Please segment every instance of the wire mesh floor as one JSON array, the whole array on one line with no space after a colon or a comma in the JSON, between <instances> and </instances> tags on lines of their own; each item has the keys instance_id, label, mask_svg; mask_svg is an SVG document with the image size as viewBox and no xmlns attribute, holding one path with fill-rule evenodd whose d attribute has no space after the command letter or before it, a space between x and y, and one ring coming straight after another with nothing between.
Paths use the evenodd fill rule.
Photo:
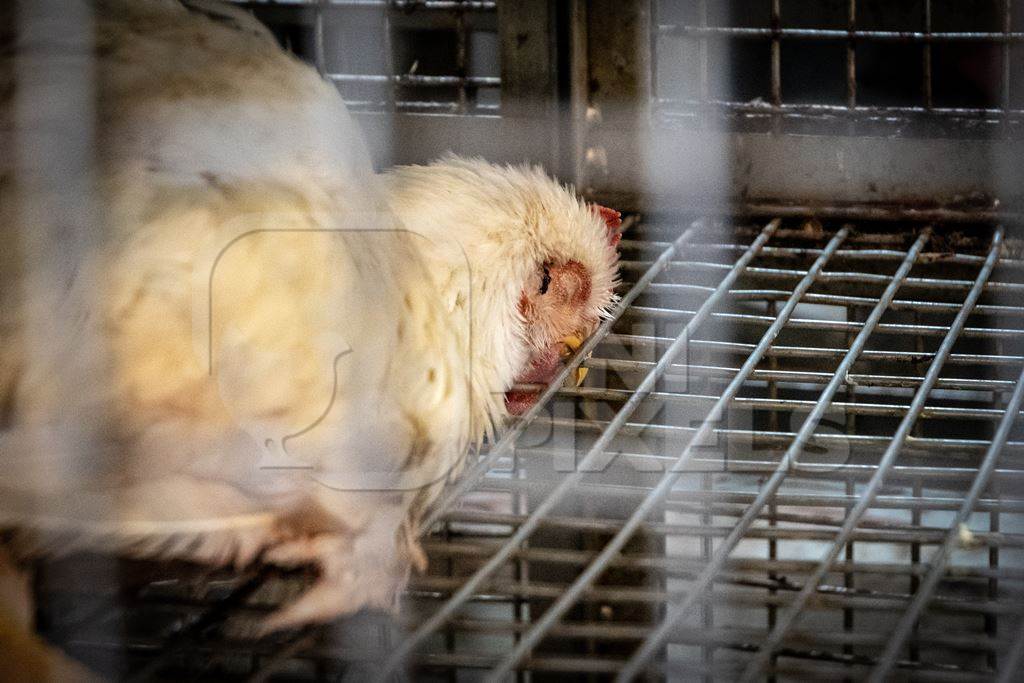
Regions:
<instances>
[{"instance_id":1,"label":"wire mesh floor","mask_svg":"<svg viewBox=\"0 0 1024 683\"><path fill-rule=\"evenodd\" d=\"M37 584L44 633L86 661L121 678L326 678L393 674L452 680L594 676L764 680L815 677L1012 680L1024 655L1024 423L1024 250L1010 229L989 225L950 227L882 222L822 223L797 219L729 222L675 219L635 226L622 246L622 298L613 318L579 350L563 381L580 362L590 371L581 387L550 386L543 400L485 453L427 522L430 569L412 581L401 617L362 615L335 625L255 641L247 636L245 615L269 609L306 580L302 573L211 574L192 567L124 563L115 574L86 560L46 565Z\"/></svg>"}]
</instances>

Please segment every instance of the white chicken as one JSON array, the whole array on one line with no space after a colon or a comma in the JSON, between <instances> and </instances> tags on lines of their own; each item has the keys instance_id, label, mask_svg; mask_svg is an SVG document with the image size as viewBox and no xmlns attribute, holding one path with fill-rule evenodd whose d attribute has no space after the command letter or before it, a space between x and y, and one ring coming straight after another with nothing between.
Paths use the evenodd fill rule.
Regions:
<instances>
[{"instance_id":1,"label":"white chicken","mask_svg":"<svg viewBox=\"0 0 1024 683\"><path fill-rule=\"evenodd\" d=\"M20 267L1 274L6 297L0 348L0 519L10 550L22 558L87 549L224 564L316 564L320 578L304 595L267 619L267 630L325 620L366 607L392 608L411 568L426 563L415 534L420 518L464 462L469 448L537 399L537 392L510 391L515 383L546 383L556 374L567 341L589 336L614 298L619 216L608 209L587 205L536 168L497 166L452 156L375 176L338 92L313 70L278 48L271 35L244 11L203 0L80 0L94 17L91 40L63 42L42 15L0 54L0 125L17 152L1 161L0 220L7 244L18 243ZM31 237L32 217L61 209L61 192L32 163L31 140L62 133L53 119L24 105L41 93L59 100L66 73L53 67L54 53L90 56L96 91L94 200L100 207L102 234L77 258L69 281L41 282L31 275L48 252ZM33 41L33 30L52 39Z\"/></svg>"}]
</instances>

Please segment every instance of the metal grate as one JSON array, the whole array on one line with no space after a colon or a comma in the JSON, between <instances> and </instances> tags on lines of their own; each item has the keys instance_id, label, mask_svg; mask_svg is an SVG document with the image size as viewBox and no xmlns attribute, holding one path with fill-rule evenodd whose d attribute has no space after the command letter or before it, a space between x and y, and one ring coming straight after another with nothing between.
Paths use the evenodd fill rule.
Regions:
<instances>
[{"instance_id":1,"label":"metal grate","mask_svg":"<svg viewBox=\"0 0 1024 683\"><path fill-rule=\"evenodd\" d=\"M496 2L492 0L234 0L266 23L284 46L316 66L323 75L336 84L350 109L357 112L379 112L396 111L416 113L493 114L500 113L500 86Z\"/></svg>"},{"instance_id":2,"label":"metal grate","mask_svg":"<svg viewBox=\"0 0 1024 683\"><path fill-rule=\"evenodd\" d=\"M971 239L930 228L894 234L858 231L872 226L788 227L776 218L759 231L723 232L695 225L671 242L629 242L625 270L640 276L626 294L617 314L581 352L593 371L605 371L605 388L560 389L552 413L532 412L449 498L438 542L431 544L433 575L416 582L424 617L389 661L413 654L423 670L479 666L494 680L515 670L614 673L624 678L646 672L723 677L883 675L894 667L928 676L946 674L966 679L1006 673L1008 637L1020 628L1024 571L1020 428L1023 308L1007 303L1024 288L1024 261L1008 257L1001 227Z\"/></svg>"},{"instance_id":3,"label":"metal grate","mask_svg":"<svg viewBox=\"0 0 1024 683\"><path fill-rule=\"evenodd\" d=\"M1024 116L1024 98L1018 88L1021 80L1024 13L1011 0L965 3L924 0L895 4L872 0L840 0L816 3L797 3L781 1L708 3L704 0L658 1L653 40L656 56L654 109L661 120L701 124L723 117L745 130L826 131L837 123L851 123L857 133L896 133L930 137L947 136L952 126L969 135L1019 134Z\"/></svg>"},{"instance_id":4,"label":"metal grate","mask_svg":"<svg viewBox=\"0 0 1024 683\"><path fill-rule=\"evenodd\" d=\"M497 679L512 671L734 678L862 677L893 672L932 679L979 680L1013 676L1024 647L1024 381L1024 245L993 226L937 226L774 218L759 222L657 221L631 228L637 239L623 241L623 295L617 310L573 360L591 368L585 386L547 388L547 397L488 451L428 521L430 569L414 579L400 623L371 617L257 642L235 621L300 589L304 575L219 575L150 567L135 579L98 590L83 570L75 611L49 599L49 635L89 662L115 652L122 677L180 676L329 678L344 672L397 672L407 663L422 679L463 674Z\"/></svg>"}]
</instances>

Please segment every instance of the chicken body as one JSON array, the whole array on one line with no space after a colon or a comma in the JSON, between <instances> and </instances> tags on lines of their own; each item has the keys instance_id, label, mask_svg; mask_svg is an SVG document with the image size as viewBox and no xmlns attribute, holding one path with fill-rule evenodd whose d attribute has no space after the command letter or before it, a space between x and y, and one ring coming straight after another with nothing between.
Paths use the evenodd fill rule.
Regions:
<instances>
[{"instance_id":1,"label":"chicken body","mask_svg":"<svg viewBox=\"0 0 1024 683\"><path fill-rule=\"evenodd\" d=\"M266 620L268 630L324 620L365 607L392 608L412 566L426 563L416 537L419 520L447 481L458 474L469 450L505 420L507 393L517 379L546 377L564 337L588 335L612 300L616 255L605 218L539 171L454 158L374 176L354 125L334 87L281 49L254 19L236 9L206 1L85 2L96 23L90 38L66 43L29 40L33 30L59 37L44 14L0 57L0 132L18 151L0 167L0 228L18 256L2 274L5 300L0 345L0 402L4 407L0 448L0 526L13 530L11 549L23 557L88 549L243 566L257 558L282 565L317 563L321 578L306 594ZM78 254L66 280L46 280L55 245L32 234L33 220L61 212L63 192L32 157L33 139L58 135L69 120L46 116L24 103L60 97L68 55L88 56L95 78L95 177L89 187L101 232Z\"/></svg>"}]
</instances>

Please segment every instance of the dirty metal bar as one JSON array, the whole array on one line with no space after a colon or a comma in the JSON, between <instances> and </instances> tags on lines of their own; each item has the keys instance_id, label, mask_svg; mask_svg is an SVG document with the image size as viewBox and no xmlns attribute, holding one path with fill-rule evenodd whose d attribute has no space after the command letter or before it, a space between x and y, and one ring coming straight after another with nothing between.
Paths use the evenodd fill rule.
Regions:
<instances>
[{"instance_id":1,"label":"dirty metal bar","mask_svg":"<svg viewBox=\"0 0 1024 683\"><path fill-rule=\"evenodd\" d=\"M1024 361L1024 355L997 355L993 353L950 353L948 365L957 366L995 365L1016 367ZM775 346L768 351L768 356L792 358L840 358L847 350L843 348L808 346ZM931 359L932 353L913 351L876 351L868 349L863 354L864 360L880 360L888 362L924 362ZM648 360L623 360L615 358L591 358L586 361L587 368L606 368L615 370L639 372L651 365ZM690 341L690 348L707 348L729 353L747 353L755 345L738 342L722 342L709 339L694 339ZM919 379L907 376L908 380ZM680 370L686 366L677 366Z\"/></svg>"},{"instance_id":2,"label":"dirty metal bar","mask_svg":"<svg viewBox=\"0 0 1024 683\"><path fill-rule=\"evenodd\" d=\"M497 5L497 17L500 77L502 84L500 95L500 108L503 116L517 118L531 118L548 124L535 130L535 137L544 142L549 154L556 150L551 128L557 100L556 56L554 48L554 17L550 0L519 0L514 3L502 2Z\"/></svg>"},{"instance_id":3,"label":"dirty metal bar","mask_svg":"<svg viewBox=\"0 0 1024 683\"><path fill-rule=\"evenodd\" d=\"M865 524L850 538L856 541L896 543L917 543L923 545L940 545L946 540L946 531L942 529L896 524L879 523ZM747 539L776 539L814 541L832 541L835 537L832 527L841 526L843 520L789 512L787 520L826 528L817 529L772 527L773 526L748 528ZM547 517L535 526L596 531L611 534L620 528L615 520ZM655 534L660 530L669 535L684 535L703 538L726 538L733 529L732 525L704 525L665 524L651 526ZM509 526L532 521L529 516L467 511L453 514L452 523L483 524ZM979 543L994 547L1013 548L1024 548L1024 535L1001 532L975 532L974 536ZM670 500L665 507L676 511L693 512L694 506ZM736 509L726 512L715 513L723 516L736 516ZM1014 513L1019 512L1019 505L1009 506ZM881 505L880 508L894 509L893 505ZM906 506L920 511L922 506Z\"/></svg>"},{"instance_id":4,"label":"dirty metal bar","mask_svg":"<svg viewBox=\"0 0 1024 683\"><path fill-rule=\"evenodd\" d=\"M501 87L501 77L487 77L456 75L380 74L364 74L330 73L324 76L332 81L344 83L390 83L396 86L415 87L455 86L463 88L468 86L483 87Z\"/></svg>"},{"instance_id":5,"label":"dirty metal bar","mask_svg":"<svg viewBox=\"0 0 1024 683\"><path fill-rule=\"evenodd\" d=\"M812 358L840 358L847 350L841 347L810 347L779 345L771 349L767 355L779 357ZM960 353L951 355L949 362L953 364L965 364L978 363L1016 366L1019 362L1024 362L1024 356L1014 355ZM868 350L864 352L865 360L892 362L906 361L915 363L930 360L930 353L915 351L898 351ZM745 353L754 347L753 343L732 342L705 339L691 340L692 347L718 351L724 353ZM637 335L614 334L607 337L605 343L609 344L615 342L628 347L640 347L663 346L668 338ZM600 357L588 359L587 363L596 367L601 366L618 370L642 369L651 362ZM686 317L674 315L679 312L647 308L646 313L659 313L648 317L666 319ZM903 377L907 380L917 380L917 377Z\"/></svg>"},{"instance_id":6,"label":"dirty metal bar","mask_svg":"<svg viewBox=\"0 0 1024 683\"><path fill-rule=\"evenodd\" d=\"M833 261L845 260L856 260L873 261L884 260L900 262L905 255L904 250L877 248L840 249L833 258ZM980 255L938 252L923 252L919 259L919 263L931 263L973 265L982 265L986 258ZM766 257L815 257L821 253L821 248L789 247L773 247L764 247L762 255ZM651 241L624 240L620 241L620 249L654 250L659 252L670 243L652 240ZM746 248L743 244L723 243L708 243L693 246L695 250L715 250L740 253ZM1004 258L1000 260L1000 268L1024 268L1024 260ZM646 269L651 263L621 260L620 267L641 268Z\"/></svg>"},{"instance_id":7,"label":"dirty metal bar","mask_svg":"<svg viewBox=\"0 0 1024 683\"><path fill-rule=\"evenodd\" d=\"M700 79L699 89L701 125L703 126L706 122L704 118L706 114L706 103L710 100L709 81L709 52L708 41L706 37L700 37L698 40ZM702 27L706 28L708 24L707 0L698 0L698 14L700 23Z\"/></svg>"},{"instance_id":8,"label":"dirty metal bar","mask_svg":"<svg viewBox=\"0 0 1024 683\"><path fill-rule=\"evenodd\" d=\"M991 443L987 440L940 437L923 437L909 436L906 445L918 455L929 455L929 451L942 451L945 457L960 457L968 454L983 453ZM756 444L764 447L774 445L788 445L795 434L791 432L764 430L716 429L712 432L718 440L742 439L744 443ZM823 447L833 444L861 447L876 452L883 452L890 441L889 437L875 435L855 434L819 433L814 436L815 443ZM622 435L635 437L646 436L671 437L689 441L698 428L635 422L628 422L620 429ZM592 420L581 421L573 419L544 417L542 424L581 431L601 432L610 423L606 421ZM1024 441L1009 441L1006 445L1007 450L1016 454L1024 453Z\"/></svg>"},{"instance_id":9,"label":"dirty metal bar","mask_svg":"<svg viewBox=\"0 0 1024 683\"><path fill-rule=\"evenodd\" d=\"M958 391L1001 391L1008 392L1014 390L1014 380L941 378L935 386L939 389L952 389ZM831 377L831 373L811 372L795 370L756 370L750 379L765 381L771 380L817 384L827 384ZM921 385L921 377L907 377L900 375L862 375L852 374L845 379L848 385L871 387L912 388ZM692 365L685 369L690 376L695 373L727 379L736 374L737 368ZM610 361L606 361L608 370L614 369Z\"/></svg>"},{"instance_id":10,"label":"dirty metal bar","mask_svg":"<svg viewBox=\"0 0 1024 683\"><path fill-rule=\"evenodd\" d=\"M612 563L612 567L652 570L659 570L675 576L695 577L706 564L705 558L692 555L630 555L618 556ZM750 575L762 579L765 573L806 574L812 572L817 563L811 560L741 558L729 560L723 570L732 574L728 581L751 580ZM580 566L588 564L596 554L596 550L572 550L557 548L525 548L514 553L515 558L529 561ZM836 572L901 576L926 574L926 567L910 564L859 561L839 561L833 566ZM479 543L460 543L453 541L428 541L423 548L433 556L452 557L471 561L486 559L493 546ZM1018 581L1024 580L1024 570L1018 569L960 566L944 568L947 577L959 579L978 579L997 578ZM564 528L581 529L600 532L617 529L617 520L600 520L596 523L576 518L566 520ZM665 524L651 527L645 526L643 530L664 535L673 535L688 530ZM649 626L643 624L644 638L650 633ZM413 579L421 587L420 581L429 581L431 577ZM879 632L879 638L888 639L887 634ZM455 577L442 577L447 581ZM698 509L695 505L688 510ZM717 509L711 508L716 516Z\"/></svg>"},{"instance_id":11,"label":"dirty metal bar","mask_svg":"<svg viewBox=\"0 0 1024 683\"><path fill-rule=\"evenodd\" d=\"M924 99L926 109L931 110L934 104L933 99L932 49L931 40L935 37L931 30L932 24L932 5L931 0L925 0L924 9L924 27L925 43L923 53L922 92Z\"/></svg>"},{"instance_id":12,"label":"dirty metal bar","mask_svg":"<svg viewBox=\"0 0 1024 683\"><path fill-rule=\"evenodd\" d=\"M804 104L761 102L746 102L714 99L707 102L705 108L719 108L729 112L762 117L785 115L796 118L805 117L839 116L846 118L873 120L887 120L896 117L910 118L915 116L928 117L938 116L950 119L980 120L994 124L1003 121L1019 122L1024 111L1016 108L1005 111L1001 108L969 107L935 107L928 109L923 106L903 105L858 105L853 108L847 106L816 103ZM695 104L692 100L669 98L658 98L654 103L661 106L676 105L691 107ZM667 118L690 118L690 112L677 112L669 110L661 113ZM871 207L863 207L862 212L871 213ZM914 209L906 209L906 214L912 216Z\"/></svg>"},{"instance_id":13,"label":"dirty metal bar","mask_svg":"<svg viewBox=\"0 0 1024 683\"><path fill-rule=\"evenodd\" d=\"M998 683L1013 683L1018 680L1020 672L1020 668L1024 663L1024 623L1022 623L1015 638L1011 647L1005 656L1002 662L1002 671L998 679Z\"/></svg>"},{"instance_id":14,"label":"dirty metal bar","mask_svg":"<svg viewBox=\"0 0 1024 683\"><path fill-rule=\"evenodd\" d=\"M323 13L325 0L318 0L315 7L314 14L314 63L319 75L324 76L326 72L324 25L324 18Z\"/></svg>"},{"instance_id":15,"label":"dirty metal bar","mask_svg":"<svg viewBox=\"0 0 1024 683\"><path fill-rule=\"evenodd\" d=\"M957 482L973 480L977 468L966 466L948 466L944 463L942 467L926 466L894 466L889 477L894 480L904 480L912 478L938 482ZM855 464L805 463L800 473L801 479L819 479L842 475L853 478L857 481L866 480L878 468L873 465ZM721 458L693 458L694 470L700 472L702 468L717 472L741 472L753 474L769 474L774 471L778 460L743 460L742 467ZM513 482L506 479L489 479L482 483L480 489L505 492L527 488L543 489L543 485ZM596 492L612 496L641 496L645 489L591 483L587 486ZM993 478L1003 483L1016 485L1024 479L1024 469L1017 468L997 469ZM670 456L617 450L622 461L638 462L655 460L668 461ZM539 448L525 448L517 451L525 456L541 457L549 459L559 454L556 450ZM1004 503L984 500L978 503L979 510L1002 509ZM890 497L880 496L877 505L881 508L887 507ZM953 511L958 507L959 499L951 499L946 508ZM895 498L901 503L893 503L892 507L905 508L908 504L904 498ZM1018 502L1005 503L1016 507ZM747 494L750 501L755 496Z\"/></svg>"},{"instance_id":16,"label":"dirty metal bar","mask_svg":"<svg viewBox=\"0 0 1024 683\"><path fill-rule=\"evenodd\" d=\"M841 585L820 585L815 588L816 600L822 607L836 610L846 608L861 610L902 612L912 595L871 592L847 594ZM503 581L486 584L477 591L474 600L479 603L494 602L508 603L512 597L555 599L564 593L564 584L532 582L528 584ZM667 590L650 587L621 587L606 585L595 585L584 592L587 601L667 603L685 599L686 590ZM749 584L728 584L715 591L715 603L762 608L771 605L783 607L791 603L801 584L776 584L777 594L759 597L751 592ZM1019 616L1019 605L1009 605L1004 601L939 598L932 605L941 612L977 615ZM460 578L435 577L413 578L420 597L441 600L460 586ZM657 668L659 663L654 663L651 668Z\"/></svg>"},{"instance_id":17,"label":"dirty metal bar","mask_svg":"<svg viewBox=\"0 0 1024 683\"><path fill-rule=\"evenodd\" d=\"M1024 42L1024 32L986 32L972 31L954 32L858 30L799 28L775 28L774 23L778 17L776 6L777 0L773 0L773 28L724 26L658 25L658 33L698 37L721 37L763 39L801 39L805 40L868 41L906 42L928 44L951 42L974 42L1017 43Z\"/></svg>"},{"instance_id":18,"label":"dirty metal bar","mask_svg":"<svg viewBox=\"0 0 1024 683\"><path fill-rule=\"evenodd\" d=\"M847 307L869 307L874 305L875 298L849 295L808 293L804 302ZM959 310L959 304L951 302L940 302L919 300L897 299L890 306L891 310L904 310L930 313L935 312L954 313ZM729 292L729 296L737 300L751 301L784 300L789 294L784 290L762 289L737 289ZM1015 306L978 304L974 312L979 315L990 315L1006 317L1024 317L1024 307ZM693 291L700 294L711 289L700 285L686 285L674 284L674 289Z\"/></svg>"},{"instance_id":19,"label":"dirty metal bar","mask_svg":"<svg viewBox=\"0 0 1024 683\"><path fill-rule=\"evenodd\" d=\"M704 420L694 436L671 467L624 523L621 528L589 566L544 614L522 638L514 649L488 677L492 681L496 681L513 669L526 653L543 638L546 633L606 569L613 558L630 539L656 505L666 496L678 480L696 445L704 443L722 417L726 407L737 394L768 348L782 330L805 292L809 289L832 255L850 232L850 227L843 227L834 237L803 278L779 313L773 325L767 330L755 349ZM733 273L742 270L738 264Z\"/></svg>"},{"instance_id":20,"label":"dirty metal bar","mask_svg":"<svg viewBox=\"0 0 1024 683\"><path fill-rule=\"evenodd\" d=\"M393 31L391 13L386 10L382 12L383 28L383 33L382 37L385 63L385 81L395 75L395 56ZM396 113L398 109L398 94L396 85L392 82L386 89L386 102L374 107L389 113Z\"/></svg>"},{"instance_id":21,"label":"dirty metal bar","mask_svg":"<svg viewBox=\"0 0 1024 683\"><path fill-rule=\"evenodd\" d=\"M862 515L871 504L908 437L926 400L972 309L982 294L985 285L997 262L1003 239L1003 227L996 227L988 257L964 303L964 307L958 315L931 362L922 384L915 394L910 410L904 418L879 463L878 468L857 503L853 508L825 557L807 581L793 602L782 615L778 623L745 670L741 680L748 681L756 679L772 657L788 630L802 610L812 592L827 572L841 550L849 541Z\"/></svg>"},{"instance_id":22,"label":"dirty metal bar","mask_svg":"<svg viewBox=\"0 0 1024 683\"><path fill-rule=\"evenodd\" d=\"M639 624L613 624L602 622L575 622L554 627L552 634L567 638L599 638L603 640L631 640L643 637L646 627ZM746 644L755 642L765 635L765 630L756 628L733 626L718 626L709 630L698 628L681 629L681 634L687 643L710 644L721 646L742 647ZM819 639L829 645L853 644L863 646L884 646L884 634L869 632L843 632L816 630L811 631L800 631L799 636L806 640ZM927 640L927 644L965 649L981 649L993 651L1008 644L983 636L957 636L944 634ZM504 634L520 632L525 628L525 624L507 621L476 619L459 619L452 622L461 630L473 633Z\"/></svg>"},{"instance_id":23,"label":"dirty metal bar","mask_svg":"<svg viewBox=\"0 0 1024 683\"><path fill-rule=\"evenodd\" d=\"M932 557L928 573L908 608L903 614L897 627L891 635L885 650L871 675L870 680L879 683L886 678L896 661L898 654L928 601L933 595L944 572L945 566L957 542L960 525L966 523L988 483L1024 401L1024 371L1022 371L1015 390L1006 407L1005 412L977 474L956 516L951 523L946 540Z\"/></svg>"},{"instance_id":24,"label":"dirty metal bar","mask_svg":"<svg viewBox=\"0 0 1024 683\"><path fill-rule=\"evenodd\" d=\"M1001 79L1002 90L1001 97L1001 103L1004 114L1010 110L1011 96L1011 68L1010 64L1011 56L1011 44L1009 40L1012 27L1012 7L1011 0L1004 0L1003 34L1008 37L1002 47L1002 59L1003 59Z\"/></svg>"},{"instance_id":25,"label":"dirty metal bar","mask_svg":"<svg viewBox=\"0 0 1024 683\"><path fill-rule=\"evenodd\" d=\"M388 111L392 110L404 113L421 112L452 115L457 114L458 103L450 101L427 101L395 100L392 87L388 100L346 100L346 104L353 112L362 114L375 112L379 110ZM478 117L497 117L500 111L500 105L475 103L470 110Z\"/></svg>"},{"instance_id":26,"label":"dirty metal bar","mask_svg":"<svg viewBox=\"0 0 1024 683\"><path fill-rule=\"evenodd\" d=\"M521 542L528 538L540 523L571 489L579 483L594 460L603 455L605 448L611 441L662 376L685 346L690 335L708 316L713 308L757 254L782 222L776 219L769 223L729 274L722 280L716 293L709 297L699 312L680 332L676 340L646 377L630 400L622 406L585 457L580 462L576 470L566 475L492 557L466 581L456 593L398 647L385 666L382 677L386 677L394 673L408 655L428 636L447 621L473 594L515 551ZM549 400L569 373L564 370L534 408ZM676 249L666 251L659 263L667 263ZM575 356L579 359L590 350L585 345ZM609 320L600 329L606 334L611 328ZM630 303L624 299L620 304L620 310ZM678 242L680 247L685 237L685 233ZM594 346L598 335L593 335ZM494 461L489 454L487 461Z\"/></svg>"},{"instance_id":27,"label":"dirty metal bar","mask_svg":"<svg viewBox=\"0 0 1024 683\"><path fill-rule=\"evenodd\" d=\"M771 0L771 6L770 27L766 32L771 38L770 66L771 70L770 77L771 99L773 105L777 107L782 105L781 88L781 51L780 38L782 34L780 12L780 0ZM709 29L705 28L704 31L709 31L713 34L717 33L717 28Z\"/></svg>"},{"instance_id":28,"label":"dirty metal bar","mask_svg":"<svg viewBox=\"0 0 1024 683\"><path fill-rule=\"evenodd\" d=\"M901 334L924 336L943 336L949 328L945 326L902 323L882 323L878 329L878 333ZM861 328L861 323L850 321L839 321L820 319L794 318L791 322L791 329L804 329L827 330L839 332L853 332ZM635 306L632 312L633 316L647 316L665 319L692 317L694 311L686 309L660 308L645 306ZM1022 331L1011 328L967 327L964 332L964 337L1000 337L1017 338ZM768 316L736 313L715 313L713 318L727 322L734 321L746 324L761 325L770 324L772 318ZM653 292L678 291L678 285L651 286ZM923 351L905 352L915 356L919 359Z\"/></svg>"},{"instance_id":29,"label":"dirty metal bar","mask_svg":"<svg viewBox=\"0 0 1024 683\"><path fill-rule=\"evenodd\" d=\"M925 228L918 237L869 316L825 388L771 477L717 550L714 556L690 589L686 600L670 611L662 622L647 638L620 674L619 680L626 681L638 675L660 648L676 624L687 615L695 599L702 594L724 565L733 549L748 531L765 505L775 494L820 423L847 374L856 362L892 300L896 295L931 235L931 229Z\"/></svg>"},{"instance_id":30,"label":"dirty metal bar","mask_svg":"<svg viewBox=\"0 0 1024 683\"><path fill-rule=\"evenodd\" d=\"M856 107L857 92L856 81L856 61L855 40L853 36L856 26L856 0L849 0L848 6L847 27L850 34L846 49L847 53L847 61L846 65L847 69L847 107L852 110Z\"/></svg>"},{"instance_id":31,"label":"dirty metal bar","mask_svg":"<svg viewBox=\"0 0 1024 683\"><path fill-rule=\"evenodd\" d=\"M911 597L904 594L895 595L888 593L861 593L847 594L841 585L826 585L817 587L816 602L825 609L852 609L868 611L902 611ZM753 585L748 581L725 584L715 590L715 601L719 604L747 607L785 606L790 603L798 585L772 583L778 592L765 598L757 598L750 589L760 590L768 586L766 581ZM622 603L626 602L662 604L685 597L685 591L676 590L668 591L648 587L627 588L599 585L586 591L586 602ZM474 600L476 604L495 603L508 603L514 599L552 599L560 596L563 587L557 583L512 584L507 582L479 591ZM937 611L966 615L991 615L1002 618L1019 616L1019 611L1003 602L941 599L932 605ZM414 579L415 586L410 593L413 597L434 602L442 600L459 585L458 578L431 577ZM661 668L662 663L652 663L651 669Z\"/></svg>"},{"instance_id":32,"label":"dirty metal bar","mask_svg":"<svg viewBox=\"0 0 1024 683\"><path fill-rule=\"evenodd\" d=\"M601 453L617 428L611 426L580 465L580 469L565 478L498 552L453 595L448 602L398 647L387 663L381 677L385 678L392 674L421 642L444 623L507 558L519 543L528 537L539 521L581 477L587 462ZM649 282L657 276L679 248L688 240L694 228L690 227L662 256L645 276L620 301L614 315L603 323L553 381L538 401L519 422L515 424L496 446L453 491L420 529L427 528L444 514L464 492L469 490L500 456L512 450L516 439L522 434L528 424L537 418L543 408L571 372L611 329L616 320ZM687 339L690 329L702 321L695 319L682 330L675 348L670 348L645 379L634 399L622 407L612 422L622 425L642 399L644 386L648 392L668 367ZM739 262L745 267L782 222L776 219L769 223ZM738 270L722 279L719 296L711 296L706 303L702 318L707 316L713 306L738 277Z\"/></svg>"},{"instance_id":33,"label":"dirty metal bar","mask_svg":"<svg viewBox=\"0 0 1024 683\"><path fill-rule=\"evenodd\" d=\"M813 410L816 401L801 399L737 398L732 402L734 407L752 410L790 411L797 414ZM1002 410L990 408L967 408L936 406L932 407L926 406L921 413L921 418L934 419L964 419L997 421L1005 414ZM831 402L830 407L837 412L841 411L854 414L893 417L902 417L909 410L909 405L859 402ZM559 396L614 402L627 400L632 392L627 389L604 389L588 387L563 387L559 389ZM713 404L718 396L668 392L652 392L648 399L655 404L667 403L688 405ZM543 389L547 385L515 385L512 390L526 391Z\"/></svg>"},{"instance_id":34,"label":"dirty metal bar","mask_svg":"<svg viewBox=\"0 0 1024 683\"><path fill-rule=\"evenodd\" d=\"M840 204L832 205L824 204L815 206L790 203L762 202L740 203L734 210L737 215L795 217L816 217L820 219L863 220L901 220L927 222L962 223L973 223L999 221L1018 222L1024 219L1024 215L1016 211L1007 211L990 208L969 209L935 206L917 208L895 205ZM927 114L975 116L979 113L998 114L998 110L938 109L931 111L913 107L880 107L872 108L858 107L856 111L876 110L886 116L904 114ZM834 109L837 114L848 115L850 110L844 107ZM741 108L745 103L727 103L717 103ZM1010 114L1024 115L1024 110L1011 110Z\"/></svg>"},{"instance_id":35,"label":"dirty metal bar","mask_svg":"<svg viewBox=\"0 0 1024 683\"><path fill-rule=\"evenodd\" d=\"M943 336L948 330L947 326L903 323L881 323L876 330L882 334L890 334L932 336ZM806 329L832 331L855 331L861 329L863 324L858 322L800 318L793 318L790 322L790 329ZM723 321L759 325L769 325L773 319L769 316L750 314L721 312L713 314L713 318ZM994 328L966 327L963 334L964 337L1001 337L1016 338L1020 336L1021 330L1009 328ZM651 293L679 291L680 285L667 284L651 285L650 289ZM684 309L661 309L683 317L693 315L693 311ZM641 311L649 309L645 307L639 307Z\"/></svg>"},{"instance_id":36,"label":"dirty metal bar","mask_svg":"<svg viewBox=\"0 0 1024 683\"><path fill-rule=\"evenodd\" d=\"M557 392L559 388L610 331L623 314L648 285L661 273L679 249L689 241L698 230L698 223L694 223L672 244L667 248L648 270L619 301L611 315L585 342L575 355L565 365L535 403L470 470L463 474L458 482L449 488L449 494L443 495L432 511L420 525L419 533L424 533L440 520L463 495L470 490L498 459L512 452L516 441L533 421L540 415L548 402ZM779 221L773 221L769 226L778 226Z\"/></svg>"},{"instance_id":37,"label":"dirty metal bar","mask_svg":"<svg viewBox=\"0 0 1024 683\"><path fill-rule=\"evenodd\" d=\"M468 110L467 69L467 55L468 29L464 10L460 8L455 11L456 17L456 70L460 81L458 89L458 114L466 114Z\"/></svg>"},{"instance_id":38,"label":"dirty metal bar","mask_svg":"<svg viewBox=\"0 0 1024 683\"><path fill-rule=\"evenodd\" d=\"M968 280L916 277L908 277L905 281L905 286L911 287L960 291L970 291L975 284ZM891 276L874 273L829 271L821 274L820 281L825 282L888 284ZM753 267L748 270L750 276L762 276L768 278L792 280L800 279L804 274L799 270L761 267ZM703 261L681 261L673 263L673 267L707 270L728 270L730 265ZM985 284L983 291L1011 291L1024 293L1024 283L1016 283L997 281L992 281Z\"/></svg>"}]
</instances>

